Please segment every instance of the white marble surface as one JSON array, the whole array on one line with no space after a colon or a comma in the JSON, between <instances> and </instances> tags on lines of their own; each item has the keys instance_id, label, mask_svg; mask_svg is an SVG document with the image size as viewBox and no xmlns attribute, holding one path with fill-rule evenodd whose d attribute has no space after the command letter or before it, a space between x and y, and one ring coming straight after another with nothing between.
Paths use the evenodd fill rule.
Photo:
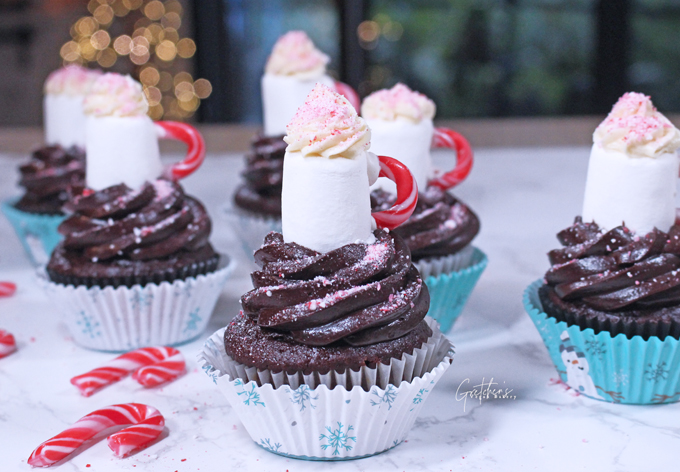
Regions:
<instances>
[{"instance_id":1,"label":"white marble surface","mask_svg":"<svg viewBox=\"0 0 680 472\"><path fill-rule=\"evenodd\" d=\"M163 389L145 390L129 378L84 399L69 382L70 377L92 369L113 356L87 351L74 345L34 280L33 272L8 222L0 217L0 280L16 281L20 289L11 299L0 299L0 327L12 332L18 338L19 352L0 360L0 470L7 471L29 470L26 460L33 449L87 413L110 404L135 401L155 406L166 416L166 438L128 459L115 459L103 440L58 467L65 471L206 471L229 470L313 471L321 467L337 471L430 471L473 470L496 471L533 470L665 471L675 467L674 448L680 446L680 405L628 406L604 403L579 396L550 381L557 376L539 336L523 309L520 296L525 287L548 268L546 252L556 246L555 232L569 225L581 207L588 153L586 148L478 150L472 176L455 192L480 214L483 228L475 243L488 254L490 263L450 337L458 350L453 364L426 402L407 442L384 454L357 461L319 464L283 458L264 451L253 443L228 404L193 360L202 340L180 347L189 361L189 373ZM203 200L214 217L214 245L237 256L241 264L223 292L205 337L225 324L238 310L238 296L249 288L248 264L219 213L237 183L241 156L211 156L199 173L184 181L188 191ZM456 390L464 391L489 378L511 390L515 400L457 401ZM0 199L19 194L15 186L17 159L0 155Z\"/></svg>"}]
</instances>

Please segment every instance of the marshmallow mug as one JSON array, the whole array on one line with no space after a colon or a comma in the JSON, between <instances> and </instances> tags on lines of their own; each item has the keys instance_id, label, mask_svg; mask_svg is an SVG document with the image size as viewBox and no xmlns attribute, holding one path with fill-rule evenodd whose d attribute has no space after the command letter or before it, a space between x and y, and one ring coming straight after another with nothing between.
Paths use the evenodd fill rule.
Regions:
<instances>
[{"instance_id":1,"label":"marshmallow mug","mask_svg":"<svg viewBox=\"0 0 680 472\"><path fill-rule=\"evenodd\" d=\"M131 188L138 188L146 181L151 181L161 177L167 178L175 181L187 177L200 167L205 157L205 145L203 137L194 127L185 123L166 121L153 122L147 115L119 117L111 116L100 117L88 116L86 124L86 184L90 189L99 190L122 183ZM185 159L164 169L161 163L158 138L177 140L185 143L188 147Z\"/></svg>"}]
</instances>

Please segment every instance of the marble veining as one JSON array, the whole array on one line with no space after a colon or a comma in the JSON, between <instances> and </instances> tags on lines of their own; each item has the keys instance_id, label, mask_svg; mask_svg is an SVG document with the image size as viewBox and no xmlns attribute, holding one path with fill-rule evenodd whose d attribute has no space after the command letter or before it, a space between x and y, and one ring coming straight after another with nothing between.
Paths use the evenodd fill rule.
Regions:
<instances>
[{"instance_id":1,"label":"marble veining","mask_svg":"<svg viewBox=\"0 0 680 472\"><path fill-rule=\"evenodd\" d=\"M546 149L478 149L471 177L453 192L480 214L482 229L474 243L489 255L489 265L450 336L457 350L453 364L429 396L406 442L388 452L362 460L321 465L272 455L251 440L226 400L193 359L204 339L224 325L238 310L238 297L250 287L250 266L220 211L238 183L242 160L238 155L209 156L201 170L184 181L185 188L205 203L214 221L213 241L216 248L238 257L239 266L226 285L208 328L200 339L180 347L188 361L188 374L165 387L149 391L128 379L104 389L84 399L68 380L111 359L111 354L91 352L76 346L54 312L7 220L0 218L0 280L12 280L20 287L14 297L0 300L0 326L16 335L20 351L0 361L0 447L3 472L29 470L26 460L36 445L61 431L90 411L115 403L142 402L158 408L166 417L166 430L161 441L127 459L116 459L102 440L58 467L60 471L206 471L229 470L315 471L322 467L339 471L595 470L610 471L671 470L673 453L680 443L680 405L630 406L602 403L576 394L559 381L538 333L521 306L522 290L548 269L547 251L558 246L554 233L569 225L581 208L589 148L550 148ZM18 195L18 156L0 155L0 200ZM480 401L464 394L482 382L492 381L515 397ZM445 168L451 158L444 152L436 152L435 162Z\"/></svg>"}]
</instances>

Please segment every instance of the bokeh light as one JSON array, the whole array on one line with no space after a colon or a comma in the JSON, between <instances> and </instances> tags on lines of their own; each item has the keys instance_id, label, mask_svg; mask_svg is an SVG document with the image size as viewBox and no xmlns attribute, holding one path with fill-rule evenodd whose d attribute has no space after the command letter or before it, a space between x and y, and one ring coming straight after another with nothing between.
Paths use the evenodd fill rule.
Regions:
<instances>
[{"instance_id":1,"label":"bokeh light","mask_svg":"<svg viewBox=\"0 0 680 472\"><path fill-rule=\"evenodd\" d=\"M196 50L196 44L192 39L188 38L183 38L177 42L177 53L180 57L185 58L190 58L195 54Z\"/></svg>"}]
</instances>

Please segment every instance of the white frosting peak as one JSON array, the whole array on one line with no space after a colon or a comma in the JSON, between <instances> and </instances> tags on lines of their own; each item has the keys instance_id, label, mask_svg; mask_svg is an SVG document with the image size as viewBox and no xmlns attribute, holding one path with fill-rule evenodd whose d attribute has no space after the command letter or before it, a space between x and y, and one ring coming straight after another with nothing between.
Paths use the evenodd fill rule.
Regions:
<instances>
[{"instance_id":1,"label":"white frosting peak","mask_svg":"<svg viewBox=\"0 0 680 472\"><path fill-rule=\"evenodd\" d=\"M403 118L416 123L426 119L433 120L436 110L434 102L424 95L414 91L402 83L399 83L390 89L383 89L375 92L366 97L363 102L361 108L362 116L367 119L377 119L385 121L393 121L399 118Z\"/></svg>"},{"instance_id":2,"label":"white frosting peak","mask_svg":"<svg viewBox=\"0 0 680 472\"><path fill-rule=\"evenodd\" d=\"M346 98L322 84L317 84L308 96L306 101L299 109L287 127L287 135L283 139L288 143L287 152L299 152L306 156L336 157L353 158L357 155L366 151L370 145L370 130L364 120L360 117Z\"/></svg>"},{"instance_id":3,"label":"white frosting peak","mask_svg":"<svg viewBox=\"0 0 680 472\"><path fill-rule=\"evenodd\" d=\"M598 126L594 133L593 138L595 145L611 151L618 151L630 157L648 157L655 158L665 153L674 152L680 147L680 131L662 114L654 107L649 96L639 93L630 92L623 95L613 107L606 119Z\"/></svg>"},{"instance_id":4,"label":"white frosting peak","mask_svg":"<svg viewBox=\"0 0 680 472\"><path fill-rule=\"evenodd\" d=\"M266 64L265 71L268 74L290 76L300 76L300 78L314 78L319 77L325 73L326 65L329 61L329 57L315 47L313 43L304 31L290 31L278 39Z\"/></svg>"},{"instance_id":5,"label":"white frosting peak","mask_svg":"<svg viewBox=\"0 0 680 472\"><path fill-rule=\"evenodd\" d=\"M102 74L99 70L88 69L78 65L73 64L53 71L48 77L45 82L44 90L46 94L51 94L58 95L62 94L70 96L83 96L88 94L93 84Z\"/></svg>"},{"instance_id":6,"label":"white frosting peak","mask_svg":"<svg viewBox=\"0 0 680 472\"><path fill-rule=\"evenodd\" d=\"M97 79L93 85L91 91L86 97L83 103L83 108L86 115L101 117L111 116L122 117L145 116L149 108L147 99L143 91L141 84L133 79L128 75L124 76L116 73L106 73Z\"/></svg>"}]
</instances>

